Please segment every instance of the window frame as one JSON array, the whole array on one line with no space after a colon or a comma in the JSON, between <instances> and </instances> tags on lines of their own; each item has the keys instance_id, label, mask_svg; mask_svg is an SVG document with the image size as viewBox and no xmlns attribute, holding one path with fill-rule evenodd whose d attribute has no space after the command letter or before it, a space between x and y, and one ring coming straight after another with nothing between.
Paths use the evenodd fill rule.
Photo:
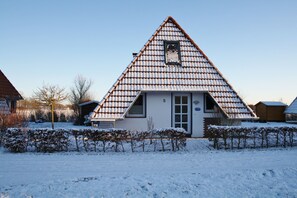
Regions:
<instances>
[{"instance_id":1,"label":"window frame","mask_svg":"<svg viewBox=\"0 0 297 198\"><path fill-rule=\"evenodd\" d=\"M207 113L216 113L217 111L217 105L216 103L210 95L211 94L205 93L204 96L204 112ZM209 99L213 104L213 108L211 109L207 109L207 105L208 107L207 103Z\"/></svg>"},{"instance_id":2,"label":"window frame","mask_svg":"<svg viewBox=\"0 0 297 198\"><path fill-rule=\"evenodd\" d=\"M164 40L164 61L166 65L181 65L181 54L180 45L180 41L174 41ZM167 51L167 45L169 45L170 44L177 44L178 52L178 56L179 62L168 62L167 59L166 55Z\"/></svg>"},{"instance_id":3,"label":"window frame","mask_svg":"<svg viewBox=\"0 0 297 198\"><path fill-rule=\"evenodd\" d=\"M129 118L146 118L146 94L145 93L138 95L138 96L131 106L127 112L126 117ZM131 114L129 113L131 109L131 107L132 109L134 105L140 96L142 96L143 104L143 108L142 106L143 112L142 114Z\"/></svg>"},{"instance_id":4,"label":"window frame","mask_svg":"<svg viewBox=\"0 0 297 198\"><path fill-rule=\"evenodd\" d=\"M187 124L187 129L186 131L190 134L192 134L193 129L192 126L193 121L192 102L192 93L178 92L174 93L171 93L171 126L175 128L176 128L176 124L181 124L180 128L184 128L182 126L183 124ZM182 117L183 115L187 115L187 122L182 121ZM186 97L185 96L188 98L187 101L187 103L183 103L182 101L182 97ZM180 121L175 121L175 116L177 115L181 117ZM181 97L181 100L180 103L176 103L176 97ZM180 106L181 107L180 112L176 112L176 106ZM187 106L187 112L183 112L182 107L183 106Z\"/></svg>"}]
</instances>

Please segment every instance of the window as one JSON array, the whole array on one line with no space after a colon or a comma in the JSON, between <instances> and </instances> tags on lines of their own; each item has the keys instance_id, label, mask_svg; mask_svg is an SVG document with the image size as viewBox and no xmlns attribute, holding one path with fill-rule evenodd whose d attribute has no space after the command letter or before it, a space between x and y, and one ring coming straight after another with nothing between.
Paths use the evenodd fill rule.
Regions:
<instances>
[{"instance_id":1,"label":"window","mask_svg":"<svg viewBox=\"0 0 297 198\"><path fill-rule=\"evenodd\" d=\"M130 109L127 114L127 117L145 117L145 95L141 94L136 100Z\"/></svg>"},{"instance_id":2,"label":"window","mask_svg":"<svg viewBox=\"0 0 297 198\"><path fill-rule=\"evenodd\" d=\"M289 122L297 122L297 114L286 114L286 121Z\"/></svg>"},{"instance_id":3,"label":"window","mask_svg":"<svg viewBox=\"0 0 297 198\"><path fill-rule=\"evenodd\" d=\"M216 109L216 105L215 103L209 94L205 94L205 112L216 112L217 108Z\"/></svg>"},{"instance_id":4,"label":"window","mask_svg":"<svg viewBox=\"0 0 297 198\"><path fill-rule=\"evenodd\" d=\"M181 64L180 51L180 46L179 41L164 41L164 48L165 60L165 64Z\"/></svg>"}]
</instances>

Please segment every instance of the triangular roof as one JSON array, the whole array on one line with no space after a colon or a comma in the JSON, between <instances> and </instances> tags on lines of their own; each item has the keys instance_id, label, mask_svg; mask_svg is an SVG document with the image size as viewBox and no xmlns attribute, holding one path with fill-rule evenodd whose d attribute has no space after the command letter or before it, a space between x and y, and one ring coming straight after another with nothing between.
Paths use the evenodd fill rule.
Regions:
<instances>
[{"instance_id":1,"label":"triangular roof","mask_svg":"<svg viewBox=\"0 0 297 198\"><path fill-rule=\"evenodd\" d=\"M0 98L6 98L10 99L17 100L23 99L21 95L19 93L7 78L1 70L0 71Z\"/></svg>"},{"instance_id":2,"label":"triangular roof","mask_svg":"<svg viewBox=\"0 0 297 198\"><path fill-rule=\"evenodd\" d=\"M104 97L98 106L96 107L92 116L92 120L110 120L122 119L139 94L144 91L195 91L208 92L218 104L228 118L239 119L252 119L257 117L248 106L243 101L219 71L203 52L173 18L169 16L160 26L117 80L116 82ZM164 61L164 41L180 41L181 66L166 65Z\"/></svg>"},{"instance_id":3,"label":"triangular roof","mask_svg":"<svg viewBox=\"0 0 297 198\"><path fill-rule=\"evenodd\" d=\"M297 96L292 103L288 106L284 112L286 114L297 114Z\"/></svg>"}]
</instances>

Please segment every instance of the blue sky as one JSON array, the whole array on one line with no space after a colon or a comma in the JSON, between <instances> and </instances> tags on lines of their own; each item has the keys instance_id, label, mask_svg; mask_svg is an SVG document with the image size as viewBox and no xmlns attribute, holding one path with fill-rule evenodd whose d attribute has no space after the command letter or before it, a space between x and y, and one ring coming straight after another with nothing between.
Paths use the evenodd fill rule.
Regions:
<instances>
[{"instance_id":1,"label":"blue sky","mask_svg":"<svg viewBox=\"0 0 297 198\"><path fill-rule=\"evenodd\" d=\"M281 100L289 104L297 95L296 85L297 81L297 1L252 0L248 1L225 0L191 1L164 0L138 1L60 0L25 0L21 1L11 0L0 0L0 68L20 92L26 97L31 96L33 91L45 84L57 84L68 89L72 86L75 76L80 74L93 80L92 92L95 99L100 100L132 60L132 53L139 51L166 17L170 15L175 19L200 47L247 103L254 104L261 100Z\"/></svg>"}]
</instances>

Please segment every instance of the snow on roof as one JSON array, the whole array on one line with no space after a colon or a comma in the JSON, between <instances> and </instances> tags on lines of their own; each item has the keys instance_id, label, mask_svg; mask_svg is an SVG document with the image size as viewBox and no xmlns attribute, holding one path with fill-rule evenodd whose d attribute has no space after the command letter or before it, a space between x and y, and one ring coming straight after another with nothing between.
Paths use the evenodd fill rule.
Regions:
<instances>
[{"instance_id":1,"label":"snow on roof","mask_svg":"<svg viewBox=\"0 0 297 198\"><path fill-rule=\"evenodd\" d=\"M79 106L82 106L90 104L95 103L99 104L99 101L93 100L91 101L90 101L79 104Z\"/></svg>"},{"instance_id":2,"label":"snow on roof","mask_svg":"<svg viewBox=\"0 0 297 198\"><path fill-rule=\"evenodd\" d=\"M240 119L252 119L257 117L248 106L243 101L214 65L183 29L179 25L172 17L168 17L160 26L133 60L95 109L92 115L92 120L109 119L122 119L130 106L142 90L163 90L180 91L182 87L184 90L203 91L209 92L220 107L229 118ZM180 45L181 65L166 65L164 55L164 41L179 41Z\"/></svg>"},{"instance_id":3,"label":"snow on roof","mask_svg":"<svg viewBox=\"0 0 297 198\"><path fill-rule=\"evenodd\" d=\"M294 101L288 106L284 113L287 114L297 114L297 96Z\"/></svg>"},{"instance_id":4,"label":"snow on roof","mask_svg":"<svg viewBox=\"0 0 297 198\"><path fill-rule=\"evenodd\" d=\"M261 101L257 104L262 103L267 106L288 106L282 102L276 101Z\"/></svg>"}]
</instances>

